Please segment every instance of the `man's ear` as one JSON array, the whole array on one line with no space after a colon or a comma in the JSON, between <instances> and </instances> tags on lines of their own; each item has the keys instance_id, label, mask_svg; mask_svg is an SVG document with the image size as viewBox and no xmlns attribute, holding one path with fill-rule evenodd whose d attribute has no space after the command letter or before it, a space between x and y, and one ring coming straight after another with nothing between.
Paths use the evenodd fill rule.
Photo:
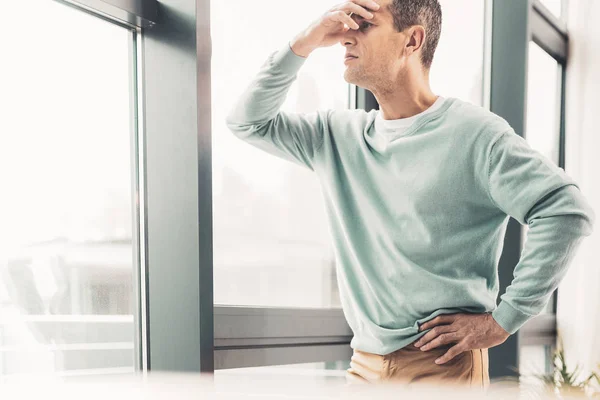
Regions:
<instances>
[{"instance_id":1,"label":"man's ear","mask_svg":"<svg viewBox=\"0 0 600 400\"><path fill-rule=\"evenodd\" d=\"M424 27L420 25L411 26L407 31L408 40L406 46L405 50L405 54L408 56L422 48L425 42L426 34Z\"/></svg>"}]
</instances>

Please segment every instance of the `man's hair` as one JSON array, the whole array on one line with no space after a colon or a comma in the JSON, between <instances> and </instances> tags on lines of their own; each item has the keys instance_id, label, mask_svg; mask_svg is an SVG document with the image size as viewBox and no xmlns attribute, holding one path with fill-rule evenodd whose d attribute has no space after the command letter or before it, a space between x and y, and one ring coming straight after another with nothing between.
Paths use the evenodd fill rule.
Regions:
<instances>
[{"instance_id":1,"label":"man's hair","mask_svg":"<svg viewBox=\"0 0 600 400\"><path fill-rule=\"evenodd\" d=\"M411 26L417 25L421 25L425 28L426 38L422 48L421 57L421 61L425 69L430 69L441 33L442 15L441 7L438 0L393 0L388 7L393 17L395 28L400 32Z\"/></svg>"}]
</instances>

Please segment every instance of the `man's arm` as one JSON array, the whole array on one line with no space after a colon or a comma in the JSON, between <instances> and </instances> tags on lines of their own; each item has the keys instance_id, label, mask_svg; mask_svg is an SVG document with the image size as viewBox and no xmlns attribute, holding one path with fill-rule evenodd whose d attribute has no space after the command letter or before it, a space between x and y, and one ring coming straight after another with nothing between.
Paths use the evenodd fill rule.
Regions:
<instances>
[{"instance_id":1,"label":"man's arm","mask_svg":"<svg viewBox=\"0 0 600 400\"><path fill-rule=\"evenodd\" d=\"M329 128L328 121L331 110L314 112L309 114L287 113L280 110L289 89L296 77L298 71L310 53L317 48L330 46L338 43L349 29L359 30L359 25L348 14L356 14L367 20L374 17L370 10L378 10L381 6L373 0L352 0L334 6L314 21L278 52L272 53L256 77L227 116L226 121L229 128L239 138L274 155L314 170L316 155L322 145Z\"/></svg>"},{"instance_id":2,"label":"man's arm","mask_svg":"<svg viewBox=\"0 0 600 400\"><path fill-rule=\"evenodd\" d=\"M271 54L254 79L247 88L229 113L226 119L227 126L236 136L252 145L278 157L308 168L314 170L315 155L322 143L327 127L327 120L329 111L317 111L308 114L294 113L289 113L279 110L284 102L289 89L297 77L297 72L307 59L294 53L288 43L285 47Z\"/></svg>"},{"instance_id":3,"label":"man's arm","mask_svg":"<svg viewBox=\"0 0 600 400\"><path fill-rule=\"evenodd\" d=\"M591 233L595 215L574 181L560 168L529 146L526 141L510 129L496 138L485 157L485 167L477 168L485 173L483 179L491 202L506 214L511 216L521 223L529 225L527 239L519 261L515 268L513 281L501 298L501 302L492 313L464 313L441 315L419 326L419 332L426 332L414 345L423 351L428 351L446 343L457 343L435 362L439 364L444 364L463 352L471 349L490 348L502 343L519 329L527 320L540 313L566 273L569 264L583 238Z\"/></svg>"},{"instance_id":4,"label":"man's arm","mask_svg":"<svg viewBox=\"0 0 600 400\"><path fill-rule=\"evenodd\" d=\"M595 214L574 181L560 168L529 146L525 140L511 130L501 135L492 146L489 154L487 174L491 199L499 208L522 224L529 224L527 238L519 261L514 270L514 279L501 298L500 305L491 313L494 320L508 333L513 334L527 321L541 312L564 276L583 238L591 234L595 218Z\"/></svg>"}]
</instances>

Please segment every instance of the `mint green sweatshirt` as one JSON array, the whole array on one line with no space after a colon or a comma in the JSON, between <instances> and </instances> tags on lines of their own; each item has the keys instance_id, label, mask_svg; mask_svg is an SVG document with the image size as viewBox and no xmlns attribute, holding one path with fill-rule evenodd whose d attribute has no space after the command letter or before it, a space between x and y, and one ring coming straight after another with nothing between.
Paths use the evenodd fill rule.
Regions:
<instances>
[{"instance_id":1,"label":"mint green sweatshirt","mask_svg":"<svg viewBox=\"0 0 600 400\"><path fill-rule=\"evenodd\" d=\"M305 114L280 111L289 89L306 59L292 52L288 45L272 53L228 115L226 121L229 128L238 138L269 153L314 171L320 183L332 236L342 308L353 334L351 348L378 354L387 354L408 345L429 331L418 332L419 325L440 314L459 313L490 313L501 327L512 335L528 320L542 311L563 277L582 239L591 233L595 215L573 179L526 143L504 119L485 109L448 96L441 107L416 119L409 129L396 136L388 137L376 131L374 125L378 110L320 110ZM509 216L529 226L525 244L511 284L496 305L499 288L497 269Z\"/></svg>"}]
</instances>

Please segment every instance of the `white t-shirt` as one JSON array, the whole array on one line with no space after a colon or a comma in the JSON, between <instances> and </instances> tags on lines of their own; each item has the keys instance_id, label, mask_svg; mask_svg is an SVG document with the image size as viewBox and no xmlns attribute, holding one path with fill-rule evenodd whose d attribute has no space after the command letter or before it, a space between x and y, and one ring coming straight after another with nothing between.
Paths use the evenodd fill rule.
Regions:
<instances>
[{"instance_id":1,"label":"white t-shirt","mask_svg":"<svg viewBox=\"0 0 600 400\"><path fill-rule=\"evenodd\" d=\"M445 98L441 96L438 96L437 100L427 109L418 114L410 117L391 120L387 120L383 119L381 111L378 111L375 121L375 128L377 132L382 134L389 139L393 137L402 136L405 131L414 123L414 121L422 116L437 110L444 102Z\"/></svg>"}]
</instances>

